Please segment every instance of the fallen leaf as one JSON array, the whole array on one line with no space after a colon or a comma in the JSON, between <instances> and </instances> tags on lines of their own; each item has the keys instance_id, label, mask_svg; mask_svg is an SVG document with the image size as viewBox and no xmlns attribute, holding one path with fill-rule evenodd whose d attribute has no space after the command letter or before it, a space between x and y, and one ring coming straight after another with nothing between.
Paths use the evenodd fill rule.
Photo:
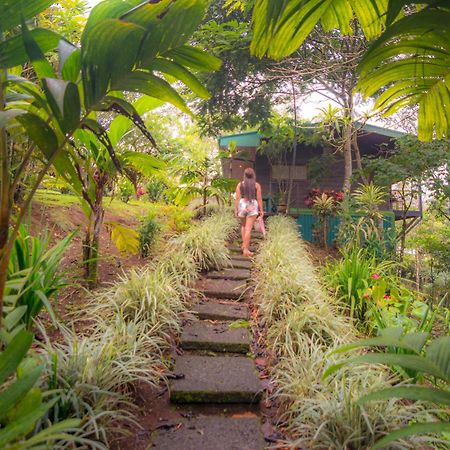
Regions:
<instances>
[{"instance_id":1,"label":"fallen leaf","mask_svg":"<svg viewBox=\"0 0 450 450\"><path fill-rule=\"evenodd\" d=\"M231 416L233 418L239 419L242 418L254 418L258 416L254 413L250 412L244 412L242 413L236 413Z\"/></svg>"}]
</instances>

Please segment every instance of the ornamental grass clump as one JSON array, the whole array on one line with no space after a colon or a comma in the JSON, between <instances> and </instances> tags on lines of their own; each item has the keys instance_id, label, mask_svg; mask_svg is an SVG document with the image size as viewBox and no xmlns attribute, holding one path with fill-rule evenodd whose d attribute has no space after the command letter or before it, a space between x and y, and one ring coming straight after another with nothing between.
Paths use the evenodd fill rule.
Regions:
<instances>
[{"instance_id":1,"label":"ornamental grass clump","mask_svg":"<svg viewBox=\"0 0 450 450\"><path fill-rule=\"evenodd\" d=\"M255 261L257 272L255 297L258 301L264 319L269 325L281 319L285 319L292 310L306 302L321 305L327 304L327 298L325 290L319 281L317 274L303 242L299 238L297 226L293 220L287 217L277 216L268 220L268 236L262 245Z\"/></svg>"},{"instance_id":2,"label":"ornamental grass clump","mask_svg":"<svg viewBox=\"0 0 450 450\"><path fill-rule=\"evenodd\" d=\"M421 403L410 404L389 400L362 406L356 402L363 394L390 385L387 370L356 367L323 380L326 364L332 364L336 357L328 355L339 346L353 341L357 333L350 319L345 316L339 302L328 294L313 265L304 242L300 238L296 222L287 217L276 216L268 220L268 235L261 245L256 261L256 284L255 297L262 316L268 326L268 346L273 350L278 361L271 373L275 386L273 395L279 403L281 414L280 421L289 433L290 439L286 444L287 448L336 449L369 449L377 440L402 424L406 424L425 413ZM418 442L410 439L407 443L400 440L393 448L415 448Z\"/></svg>"},{"instance_id":3,"label":"ornamental grass clump","mask_svg":"<svg viewBox=\"0 0 450 450\"><path fill-rule=\"evenodd\" d=\"M295 355L291 354L282 358L272 374L276 387L274 396L278 399L283 412L280 419L291 437L285 445L289 448L328 449L336 450L347 449L368 449L379 439L399 426L427 416L421 403L412 404L402 403L394 400L374 402L363 407L357 403L358 399L367 393L390 386L386 371L364 367L357 367L326 380L321 379L329 359L328 355L330 348L322 345L312 338L305 338ZM390 449L419 448L420 439L413 439L406 441L402 440L397 442Z\"/></svg>"},{"instance_id":4,"label":"ornamental grass clump","mask_svg":"<svg viewBox=\"0 0 450 450\"><path fill-rule=\"evenodd\" d=\"M201 221L194 225L187 231L181 235L174 238L171 243L175 247L179 248L179 251L192 256L199 270L221 269L229 265L230 261L229 253L225 243L233 234L237 226L237 220L227 211L222 211Z\"/></svg>"},{"instance_id":5,"label":"ornamental grass clump","mask_svg":"<svg viewBox=\"0 0 450 450\"><path fill-rule=\"evenodd\" d=\"M334 345L338 343L344 344L349 342L354 336L354 330L347 320L341 316L336 314L335 310L325 303L321 302L313 303L304 302L293 309L288 313L284 319L276 322L271 326L268 332L269 342L278 355L284 355L288 353L295 354L305 345L305 338L312 338L319 344L325 347Z\"/></svg>"},{"instance_id":6,"label":"ornamental grass clump","mask_svg":"<svg viewBox=\"0 0 450 450\"><path fill-rule=\"evenodd\" d=\"M112 286L97 293L91 304L90 312L99 325L115 321L118 315L128 322L142 321L148 333L157 338L163 337L167 340L172 334L180 331L181 321L179 315L186 310L187 300L189 293L188 287L184 286L176 274L170 272L162 265L139 270L132 270L128 273L123 275Z\"/></svg>"},{"instance_id":7,"label":"ornamental grass clump","mask_svg":"<svg viewBox=\"0 0 450 450\"><path fill-rule=\"evenodd\" d=\"M76 417L82 421L82 436L108 444L108 435L112 432L126 435L126 426L134 422L133 413L135 407L132 401L133 383L142 382L157 385L164 370L158 350L159 343L152 337L147 335L143 322L130 324L123 320L119 323L115 322L102 331L98 330L90 336L80 337L68 330L63 330L63 341L59 343L51 342L48 337L43 345L43 355L48 389L57 391L60 397L49 413L50 418L55 421Z\"/></svg>"}]
</instances>

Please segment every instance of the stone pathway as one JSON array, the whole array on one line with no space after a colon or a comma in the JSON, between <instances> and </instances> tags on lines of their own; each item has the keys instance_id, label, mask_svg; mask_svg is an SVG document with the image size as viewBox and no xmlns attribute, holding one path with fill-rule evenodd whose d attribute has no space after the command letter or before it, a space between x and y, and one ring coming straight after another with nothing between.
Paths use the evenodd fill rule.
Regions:
<instances>
[{"instance_id":1,"label":"stone pathway","mask_svg":"<svg viewBox=\"0 0 450 450\"><path fill-rule=\"evenodd\" d=\"M249 309L245 302L246 282L250 276L251 261L233 254L234 247L231 248L232 267L219 271L210 272L201 283L204 297L191 308L198 318L185 325L180 338L180 343L183 353L175 359L174 378L170 384L170 400L185 412L182 416L186 418L175 428L158 431L152 442L152 448L160 450L262 450L267 446L261 431L260 420L255 411L261 399L263 390L254 361L250 354L251 335L248 327ZM203 405L204 411L192 417L192 408L196 405ZM233 407L239 407L239 414L232 414ZM223 405L225 409L219 410L216 405Z\"/></svg>"}]
</instances>

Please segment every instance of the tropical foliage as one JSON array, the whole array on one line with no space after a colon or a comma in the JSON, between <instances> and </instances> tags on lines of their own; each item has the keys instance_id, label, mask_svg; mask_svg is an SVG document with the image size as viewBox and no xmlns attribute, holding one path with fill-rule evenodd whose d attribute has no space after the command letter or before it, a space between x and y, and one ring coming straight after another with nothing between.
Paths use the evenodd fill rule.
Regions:
<instances>
[{"instance_id":1,"label":"tropical foliage","mask_svg":"<svg viewBox=\"0 0 450 450\"><path fill-rule=\"evenodd\" d=\"M8 266L7 283L7 306L5 306L5 313L14 312L14 316L9 316L7 323L14 317L15 331L19 331L18 322L22 323L27 329L31 329L35 317L40 313L41 309L45 307L54 321L56 320L51 303L52 298L64 284L58 271L62 256L74 237L74 233L70 234L52 247L49 246L49 237L35 237L30 235L26 225L21 225L12 250Z\"/></svg>"},{"instance_id":2,"label":"tropical foliage","mask_svg":"<svg viewBox=\"0 0 450 450\"><path fill-rule=\"evenodd\" d=\"M128 2L102 2L92 10L81 38L81 48L76 47L48 30L30 29L23 21L45 9L51 2L37 0L13 9L10 2L5 0L1 5L3 10L1 28L3 33L11 31L12 35L0 44L0 58L2 93L0 153L5 161L7 152L7 135L19 136L24 129L32 143L26 151L21 165L10 181L9 167L3 167L2 176L5 188L2 194L1 236L6 236L11 211L8 205L9 191L15 187L35 150L41 150L43 163L17 217L11 237L0 242L2 283L0 289L3 295L5 269L8 263L9 255L20 224L35 192L50 167L54 166L79 194L83 196L83 185L70 160L75 151L71 146L82 136L100 143L119 172L122 168L99 116L101 112L114 112L124 115L136 124L144 134L148 133L135 107L124 98L120 91L137 92L173 104L184 111L189 112L184 100L162 76L178 79L200 96L209 95L190 70L214 70L220 66L219 60L185 43L201 21L206 2L181 1L172 7L170 0L152 4L132 0ZM30 61L37 78L34 82L17 74L9 76L8 86L5 91L6 69L18 66ZM59 57L58 73L45 57L44 52L58 47ZM122 51L123 44L130 49L126 52ZM164 32L169 28L173 31L170 35Z\"/></svg>"},{"instance_id":3,"label":"tropical foliage","mask_svg":"<svg viewBox=\"0 0 450 450\"><path fill-rule=\"evenodd\" d=\"M448 389L450 378L449 364L450 358L450 337L446 336L433 340L426 346L430 333L417 333L403 334L402 328L389 328L381 331L378 337L367 339L339 348L336 352L345 352L358 347L368 347L373 348L384 347L388 349L385 353L378 351L351 358L342 363L334 364L327 369L324 376L328 376L344 365L364 363L375 364L384 364L401 367L420 375L422 379L433 386L410 384L389 387L364 395L358 400L359 405L374 401L395 398L401 398L409 400L431 402L446 409L450 403L450 395ZM373 448L382 448L397 440L411 435L450 432L450 423L447 416L447 421L418 422L393 432L378 441Z\"/></svg>"},{"instance_id":4,"label":"tropical foliage","mask_svg":"<svg viewBox=\"0 0 450 450\"><path fill-rule=\"evenodd\" d=\"M376 39L366 53L359 66L360 81L358 87L364 96L380 93L375 105L387 115L409 105L419 105L419 139L430 140L434 137L447 138L449 128L448 105L450 101L450 91L448 87L449 68L448 53L448 40L450 11L446 2L424 1L422 8L416 7L415 2L374 0L355 2L336 0L290 0L286 2L272 2L268 0L256 0L253 13L254 33L250 50L259 57L266 55L277 59L295 52L319 22L326 32L338 28L343 35L355 33L354 17L368 41Z\"/></svg>"}]
</instances>

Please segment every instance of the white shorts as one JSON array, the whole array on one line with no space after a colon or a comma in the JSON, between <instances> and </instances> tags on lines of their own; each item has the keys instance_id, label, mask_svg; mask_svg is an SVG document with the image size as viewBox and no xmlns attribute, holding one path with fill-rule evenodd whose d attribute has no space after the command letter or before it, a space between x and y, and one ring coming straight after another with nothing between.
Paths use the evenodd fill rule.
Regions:
<instances>
[{"instance_id":1,"label":"white shorts","mask_svg":"<svg viewBox=\"0 0 450 450\"><path fill-rule=\"evenodd\" d=\"M258 203L257 203L256 199L250 200L246 200L242 198L239 200L238 209L238 216L242 218L243 218L251 216L256 216L259 214L258 207Z\"/></svg>"}]
</instances>

